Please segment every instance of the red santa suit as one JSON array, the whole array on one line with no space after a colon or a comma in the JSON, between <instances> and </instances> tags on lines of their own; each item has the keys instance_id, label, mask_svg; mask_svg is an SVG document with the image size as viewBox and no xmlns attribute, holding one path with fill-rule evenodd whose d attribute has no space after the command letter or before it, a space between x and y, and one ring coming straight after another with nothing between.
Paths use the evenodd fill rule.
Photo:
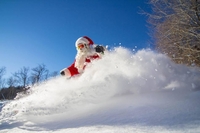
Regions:
<instances>
[{"instance_id":1,"label":"red santa suit","mask_svg":"<svg viewBox=\"0 0 200 133\"><path fill-rule=\"evenodd\" d=\"M78 38L78 39L75 44L75 45L77 49L77 53L74 63L70 66L62 70L61 70L60 74L63 75L65 75L67 77L71 77L78 74L82 73L88 63L89 63L93 60L100 58L99 54L96 52L94 50L91 46L94 44L92 40L88 37L86 36L85 36Z\"/></svg>"}]
</instances>

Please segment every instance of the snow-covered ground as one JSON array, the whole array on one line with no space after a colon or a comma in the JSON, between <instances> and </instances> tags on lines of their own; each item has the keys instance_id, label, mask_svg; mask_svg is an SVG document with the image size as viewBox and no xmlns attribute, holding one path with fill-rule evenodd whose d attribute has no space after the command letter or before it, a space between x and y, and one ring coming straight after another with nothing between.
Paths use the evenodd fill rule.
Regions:
<instances>
[{"instance_id":1,"label":"snow-covered ground","mask_svg":"<svg viewBox=\"0 0 200 133\"><path fill-rule=\"evenodd\" d=\"M82 75L69 79L62 77L57 77L39 85L31 89L31 94L7 103L2 109L0 116L0 133L50 133L52 132L59 133L134 133L200 133L200 127L200 71L196 68L192 68L181 65L174 64L170 59L163 55L154 52L150 50L143 50L133 53L125 48L119 47L107 53L101 60L92 62L86 69Z\"/></svg>"}]
</instances>

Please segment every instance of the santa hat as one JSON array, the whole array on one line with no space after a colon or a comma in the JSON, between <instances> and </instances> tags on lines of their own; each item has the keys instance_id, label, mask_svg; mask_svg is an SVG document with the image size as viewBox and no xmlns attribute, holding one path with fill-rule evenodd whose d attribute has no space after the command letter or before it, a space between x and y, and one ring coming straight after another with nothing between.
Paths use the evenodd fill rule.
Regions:
<instances>
[{"instance_id":1,"label":"santa hat","mask_svg":"<svg viewBox=\"0 0 200 133\"><path fill-rule=\"evenodd\" d=\"M87 36L83 36L83 37L78 38L75 44L76 48L78 45L78 44L83 43L84 44L93 45L94 44L92 40L88 37Z\"/></svg>"}]
</instances>

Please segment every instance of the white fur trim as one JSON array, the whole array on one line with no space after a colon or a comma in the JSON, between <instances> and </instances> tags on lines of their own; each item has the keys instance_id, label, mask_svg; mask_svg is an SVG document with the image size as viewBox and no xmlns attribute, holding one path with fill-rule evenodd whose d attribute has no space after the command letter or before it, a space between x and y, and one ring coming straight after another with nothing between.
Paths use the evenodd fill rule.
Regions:
<instances>
[{"instance_id":1,"label":"white fur trim","mask_svg":"<svg viewBox=\"0 0 200 133\"><path fill-rule=\"evenodd\" d=\"M71 74L68 68L65 68L63 69L59 72L64 71L65 75L65 77L69 78L70 76L71 78Z\"/></svg>"},{"instance_id":2,"label":"white fur trim","mask_svg":"<svg viewBox=\"0 0 200 133\"><path fill-rule=\"evenodd\" d=\"M78 45L78 44L82 43L85 44L89 44L89 42L86 38L82 37L78 38L75 44L76 48Z\"/></svg>"}]
</instances>

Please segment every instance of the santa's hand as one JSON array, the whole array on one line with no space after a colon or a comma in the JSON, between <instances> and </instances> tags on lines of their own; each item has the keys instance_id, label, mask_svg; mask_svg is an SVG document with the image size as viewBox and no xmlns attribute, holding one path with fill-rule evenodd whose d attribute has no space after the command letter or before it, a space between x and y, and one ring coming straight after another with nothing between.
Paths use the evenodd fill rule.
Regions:
<instances>
[{"instance_id":1,"label":"santa's hand","mask_svg":"<svg viewBox=\"0 0 200 133\"><path fill-rule=\"evenodd\" d=\"M62 71L59 73L63 76L66 74L64 73L66 72Z\"/></svg>"},{"instance_id":2,"label":"santa's hand","mask_svg":"<svg viewBox=\"0 0 200 133\"><path fill-rule=\"evenodd\" d=\"M105 50L103 46L98 45L94 48L97 53L104 53Z\"/></svg>"}]
</instances>

